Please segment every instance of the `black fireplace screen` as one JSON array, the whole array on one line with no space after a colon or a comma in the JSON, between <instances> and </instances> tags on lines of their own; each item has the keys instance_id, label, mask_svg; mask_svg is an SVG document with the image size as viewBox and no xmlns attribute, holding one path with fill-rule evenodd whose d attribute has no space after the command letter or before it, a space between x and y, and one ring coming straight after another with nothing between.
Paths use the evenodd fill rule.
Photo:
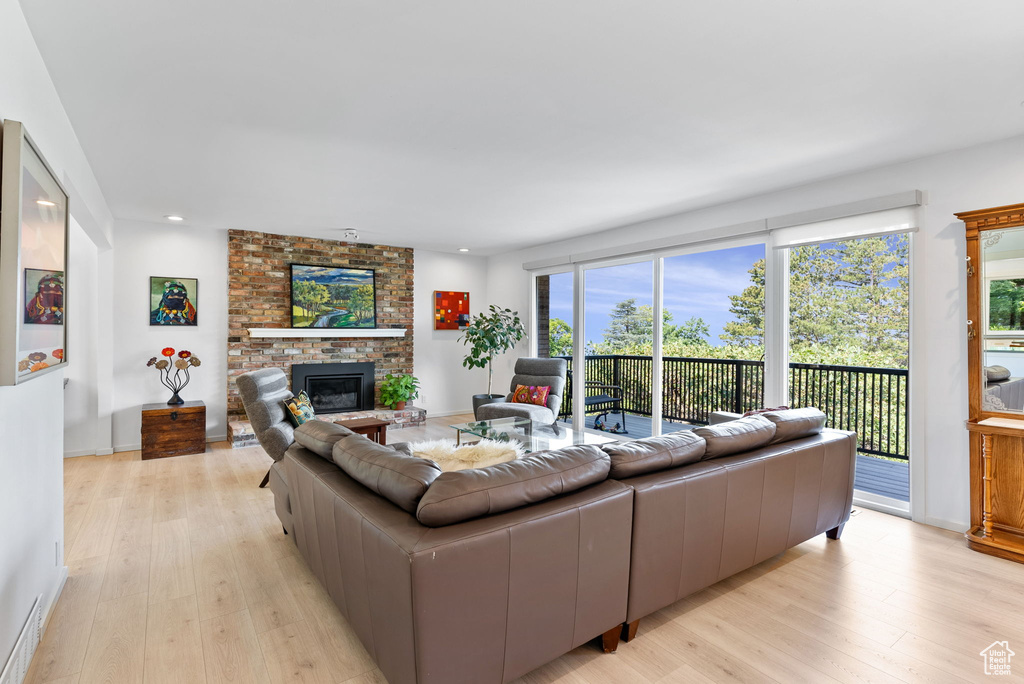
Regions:
<instances>
[{"instance_id":1,"label":"black fireplace screen","mask_svg":"<svg viewBox=\"0 0 1024 684\"><path fill-rule=\"evenodd\" d=\"M374 363L350 363L298 364L292 366L292 390L295 394L304 389L310 399L316 413L335 413L365 410L372 410L374 406Z\"/></svg>"},{"instance_id":2,"label":"black fireplace screen","mask_svg":"<svg viewBox=\"0 0 1024 684\"><path fill-rule=\"evenodd\" d=\"M315 410L319 412L334 412L358 410L360 406L361 379L353 377L343 377L339 378L327 377L314 377L307 379L307 394L310 398Z\"/></svg>"}]
</instances>

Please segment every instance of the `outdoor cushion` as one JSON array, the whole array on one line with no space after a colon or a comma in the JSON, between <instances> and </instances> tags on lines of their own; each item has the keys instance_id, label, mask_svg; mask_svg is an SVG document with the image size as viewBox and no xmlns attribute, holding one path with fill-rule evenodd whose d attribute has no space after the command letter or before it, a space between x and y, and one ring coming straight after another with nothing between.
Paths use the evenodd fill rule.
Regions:
<instances>
[{"instance_id":1,"label":"outdoor cushion","mask_svg":"<svg viewBox=\"0 0 1024 684\"><path fill-rule=\"evenodd\" d=\"M353 434L336 442L333 449L334 462L353 479L410 513L414 513L420 500L430 485L443 471L432 461L408 455L389 446L377 444L363 435Z\"/></svg>"},{"instance_id":2,"label":"outdoor cushion","mask_svg":"<svg viewBox=\"0 0 1024 684\"><path fill-rule=\"evenodd\" d=\"M984 368L985 375L988 382L997 382L1006 380L1010 378L1011 372L1003 366L996 365L994 366L988 366Z\"/></svg>"},{"instance_id":3,"label":"outdoor cushion","mask_svg":"<svg viewBox=\"0 0 1024 684\"><path fill-rule=\"evenodd\" d=\"M645 438L628 442L617 442L600 446L611 458L610 478L623 479L700 461L704 453L706 444L704 438L690 431L682 431L673 434Z\"/></svg>"},{"instance_id":4,"label":"outdoor cushion","mask_svg":"<svg viewBox=\"0 0 1024 684\"><path fill-rule=\"evenodd\" d=\"M820 433L824 426L826 419L826 415L817 408L809 407L808 408L792 409L765 413L761 415L774 423L777 431L769 444L785 442L806 437Z\"/></svg>"},{"instance_id":5,"label":"outdoor cushion","mask_svg":"<svg viewBox=\"0 0 1024 684\"><path fill-rule=\"evenodd\" d=\"M315 419L315 413L310 400L304 389L299 394L284 401L288 416L293 425L297 427L306 422Z\"/></svg>"},{"instance_id":6,"label":"outdoor cushion","mask_svg":"<svg viewBox=\"0 0 1024 684\"><path fill-rule=\"evenodd\" d=\"M332 453L334 444L339 440L355 433L341 425L321 420L310 420L297 427L294 432L294 438L296 442L325 459L332 461L333 457Z\"/></svg>"},{"instance_id":7,"label":"outdoor cushion","mask_svg":"<svg viewBox=\"0 0 1024 684\"><path fill-rule=\"evenodd\" d=\"M515 390L512 394L512 403L528 403L546 407L548 394L550 393L551 386L535 386L517 385Z\"/></svg>"},{"instance_id":8,"label":"outdoor cushion","mask_svg":"<svg viewBox=\"0 0 1024 684\"><path fill-rule=\"evenodd\" d=\"M692 431L705 439L707 443L703 459L711 459L756 449L768 445L774 437L776 430L776 424L761 415L756 415L710 426L698 427Z\"/></svg>"},{"instance_id":9,"label":"outdoor cushion","mask_svg":"<svg viewBox=\"0 0 1024 684\"><path fill-rule=\"evenodd\" d=\"M424 526L439 527L532 504L606 480L610 469L610 457L594 445L578 445L548 452L539 452L520 459L483 468L446 472L435 479L421 500L416 513L417 518Z\"/></svg>"}]
</instances>

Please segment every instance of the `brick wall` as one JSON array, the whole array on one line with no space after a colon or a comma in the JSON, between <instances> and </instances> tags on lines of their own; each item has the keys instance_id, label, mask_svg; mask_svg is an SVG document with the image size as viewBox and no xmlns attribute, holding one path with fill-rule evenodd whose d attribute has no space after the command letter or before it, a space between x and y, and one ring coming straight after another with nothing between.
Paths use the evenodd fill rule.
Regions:
<instances>
[{"instance_id":1,"label":"brick wall","mask_svg":"<svg viewBox=\"0 0 1024 684\"><path fill-rule=\"evenodd\" d=\"M550 357L550 276L545 275L536 277L537 315L536 328L538 356L543 358Z\"/></svg>"},{"instance_id":2,"label":"brick wall","mask_svg":"<svg viewBox=\"0 0 1024 684\"><path fill-rule=\"evenodd\" d=\"M414 260L413 249L342 242L237 230L230 230L228 240L228 421L244 419L244 412L234 381L235 377L249 370L272 366L282 367L289 376L292 363L350 361L374 361L377 383L388 373L411 373L413 369L413 295ZM404 338L299 338L287 339L249 338L247 327L291 327L290 267L292 263L325 266L375 269L377 328L407 328ZM376 402L379 407L379 388Z\"/></svg>"}]
</instances>

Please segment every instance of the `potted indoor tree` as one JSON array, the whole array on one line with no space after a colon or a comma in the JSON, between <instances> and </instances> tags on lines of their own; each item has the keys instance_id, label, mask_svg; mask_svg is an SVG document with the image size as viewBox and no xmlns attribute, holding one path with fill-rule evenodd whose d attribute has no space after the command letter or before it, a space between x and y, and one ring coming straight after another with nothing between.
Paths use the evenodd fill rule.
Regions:
<instances>
[{"instance_id":1,"label":"potted indoor tree","mask_svg":"<svg viewBox=\"0 0 1024 684\"><path fill-rule=\"evenodd\" d=\"M472 317L460 340L470 348L463 361L463 366L469 368L486 368L488 372L487 394L478 394L472 396L474 416L479 407L489 403L505 402L505 394L492 394L493 369L492 364L494 357L513 349L526 333L517 311L490 305L489 313Z\"/></svg>"},{"instance_id":2,"label":"potted indoor tree","mask_svg":"<svg viewBox=\"0 0 1024 684\"><path fill-rule=\"evenodd\" d=\"M419 383L418 379L410 374L403 374L395 375L388 373L380 385L380 397L381 403L395 410L404 410L408 402L418 397Z\"/></svg>"}]
</instances>

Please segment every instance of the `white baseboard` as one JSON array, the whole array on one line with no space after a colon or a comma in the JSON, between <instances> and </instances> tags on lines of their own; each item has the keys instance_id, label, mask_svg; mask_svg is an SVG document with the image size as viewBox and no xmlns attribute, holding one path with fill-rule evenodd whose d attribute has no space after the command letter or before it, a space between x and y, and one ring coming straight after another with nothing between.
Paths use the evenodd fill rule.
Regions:
<instances>
[{"instance_id":1,"label":"white baseboard","mask_svg":"<svg viewBox=\"0 0 1024 684\"><path fill-rule=\"evenodd\" d=\"M960 533L966 532L969 528L969 524L941 519L930 516L927 516L918 522L932 526Z\"/></svg>"},{"instance_id":2,"label":"white baseboard","mask_svg":"<svg viewBox=\"0 0 1024 684\"><path fill-rule=\"evenodd\" d=\"M97 455L98 451L94 449L84 449L86 450L68 451L64 451L64 458L72 458L84 456L88 456Z\"/></svg>"},{"instance_id":3,"label":"white baseboard","mask_svg":"<svg viewBox=\"0 0 1024 684\"><path fill-rule=\"evenodd\" d=\"M43 629L44 631L55 608L68 578L69 572L68 566L62 566L56 587L49 604L46 608L46 612L43 623Z\"/></svg>"},{"instance_id":4,"label":"white baseboard","mask_svg":"<svg viewBox=\"0 0 1024 684\"><path fill-rule=\"evenodd\" d=\"M99 456L106 455L110 455L114 453L114 448L106 448L104 449L98 449L95 454Z\"/></svg>"}]
</instances>

